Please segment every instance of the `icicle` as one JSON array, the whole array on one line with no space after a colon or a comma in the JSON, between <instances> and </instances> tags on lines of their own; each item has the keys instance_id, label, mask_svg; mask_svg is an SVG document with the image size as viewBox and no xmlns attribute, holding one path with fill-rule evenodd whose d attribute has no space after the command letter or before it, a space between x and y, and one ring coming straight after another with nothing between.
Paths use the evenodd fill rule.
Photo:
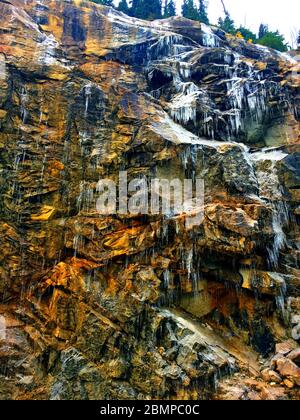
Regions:
<instances>
[{"instance_id":1,"label":"icicle","mask_svg":"<svg viewBox=\"0 0 300 420\"><path fill-rule=\"evenodd\" d=\"M260 152L250 155L250 159L256 164L256 175L259 183L260 193L260 197L268 200L272 209L272 227L274 235L273 246L268 248L269 260L269 264L271 268L278 268L280 252L286 245L286 236L283 229L289 222L289 211L286 203L283 197L283 191L278 177L277 166L277 162L288 156L281 151L274 149L264 149ZM260 167L260 162L265 162L269 162L269 168L267 171L264 166Z\"/></svg>"},{"instance_id":2,"label":"icicle","mask_svg":"<svg viewBox=\"0 0 300 420\"><path fill-rule=\"evenodd\" d=\"M201 30L203 33L202 41L204 46L214 48L214 47L218 47L220 45L220 41L218 37L214 34L211 28L207 25L203 23L201 23Z\"/></svg>"},{"instance_id":3,"label":"icicle","mask_svg":"<svg viewBox=\"0 0 300 420\"><path fill-rule=\"evenodd\" d=\"M0 316L0 342L1 340L5 341L6 339L6 321L4 317L2 316Z\"/></svg>"},{"instance_id":4,"label":"icicle","mask_svg":"<svg viewBox=\"0 0 300 420\"><path fill-rule=\"evenodd\" d=\"M28 95L27 91L25 87L22 87L20 94L21 110L20 108L21 114L21 118L24 125L26 123L27 115L27 111L26 107L28 100Z\"/></svg>"},{"instance_id":5,"label":"icicle","mask_svg":"<svg viewBox=\"0 0 300 420\"><path fill-rule=\"evenodd\" d=\"M56 56L56 51L59 45L55 38L54 38L53 34L48 35L50 36L45 36L45 39L39 44L40 50L39 57L38 61L42 64L50 66L60 64L57 59Z\"/></svg>"},{"instance_id":6,"label":"icicle","mask_svg":"<svg viewBox=\"0 0 300 420\"><path fill-rule=\"evenodd\" d=\"M283 226L287 224L286 207L283 203L272 203L272 212L273 216L272 225L274 235L274 239L272 248L268 248L269 258L269 263L272 268L277 268L279 264L279 260L280 252L286 245L287 241L286 236L283 230ZM283 206L285 208L283 212L280 211L283 210Z\"/></svg>"},{"instance_id":7,"label":"icicle","mask_svg":"<svg viewBox=\"0 0 300 420\"><path fill-rule=\"evenodd\" d=\"M212 115L206 111L204 111L203 114L202 126L203 134L208 137L213 139L215 138L214 129L214 120Z\"/></svg>"},{"instance_id":8,"label":"icicle","mask_svg":"<svg viewBox=\"0 0 300 420\"><path fill-rule=\"evenodd\" d=\"M197 112L197 100L201 91L195 84L191 82L186 83L179 83L176 87L179 92L174 98L170 105L170 112L173 119L177 122L184 124L192 120L195 124Z\"/></svg>"},{"instance_id":9,"label":"icicle","mask_svg":"<svg viewBox=\"0 0 300 420\"><path fill-rule=\"evenodd\" d=\"M286 297L287 289L286 282L284 281L281 287L279 292L280 294L276 297L276 301L277 307L280 311L282 315L284 321L287 322L289 318L289 312L287 307L286 306Z\"/></svg>"},{"instance_id":10,"label":"icicle","mask_svg":"<svg viewBox=\"0 0 300 420\"><path fill-rule=\"evenodd\" d=\"M40 177L41 181L42 181L44 177L45 170L47 158L47 156L45 152L42 163L41 175L41 179Z\"/></svg>"},{"instance_id":11,"label":"icicle","mask_svg":"<svg viewBox=\"0 0 300 420\"><path fill-rule=\"evenodd\" d=\"M243 79L236 77L231 80L227 81L226 80L228 89L227 95L230 99L233 107L238 109L241 110L243 109L244 89Z\"/></svg>"},{"instance_id":12,"label":"icicle","mask_svg":"<svg viewBox=\"0 0 300 420\"><path fill-rule=\"evenodd\" d=\"M192 67L191 63L187 62L179 62L179 72L182 78L186 79L190 78L191 74L191 67Z\"/></svg>"},{"instance_id":13,"label":"icicle","mask_svg":"<svg viewBox=\"0 0 300 420\"><path fill-rule=\"evenodd\" d=\"M252 116L253 114L257 123L261 122L264 114L267 108L267 92L265 86L265 81L261 81L257 86L254 92L251 93L247 95L247 103L248 107L251 112ZM250 89L249 85L248 88Z\"/></svg>"},{"instance_id":14,"label":"icicle","mask_svg":"<svg viewBox=\"0 0 300 420\"><path fill-rule=\"evenodd\" d=\"M85 116L87 116L89 104L90 98L91 100L92 88L92 84L90 83L85 86L84 85L85 102Z\"/></svg>"},{"instance_id":15,"label":"icicle","mask_svg":"<svg viewBox=\"0 0 300 420\"><path fill-rule=\"evenodd\" d=\"M188 280L192 279L191 278L191 276L193 265L193 248L191 248L188 252L186 256L186 267L188 275Z\"/></svg>"},{"instance_id":16,"label":"icicle","mask_svg":"<svg viewBox=\"0 0 300 420\"><path fill-rule=\"evenodd\" d=\"M42 109L40 112L39 125L41 125L43 118L43 114Z\"/></svg>"},{"instance_id":17,"label":"icicle","mask_svg":"<svg viewBox=\"0 0 300 420\"><path fill-rule=\"evenodd\" d=\"M170 272L167 268L167 270L165 270L163 276L164 274L164 286L167 290L169 288L170 284Z\"/></svg>"},{"instance_id":18,"label":"icicle","mask_svg":"<svg viewBox=\"0 0 300 420\"><path fill-rule=\"evenodd\" d=\"M94 189L91 187L89 185L86 181L81 181L80 183L79 190L80 190L79 194L77 198L77 206L78 212L83 211L88 212L91 208L94 198Z\"/></svg>"},{"instance_id":19,"label":"icicle","mask_svg":"<svg viewBox=\"0 0 300 420\"><path fill-rule=\"evenodd\" d=\"M183 53L190 52L194 47L190 45L183 45L186 40L183 36L177 35L171 34L173 35L164 35L159 38L155 43L151 45L149 51L150 55L149 59L158 59L163 56L164 57L177 56Z\"/></svg>"},{"instance_id":20,"label":"icicle","mask_svg":"<svg viewBox=\"0 0 300 420\"><path fill-rule=\"evenodd\" d=\"M78 254L78 250L79 251L83 248L84 242L83 236L80 234L78 234L76 233L73 239L73 241L74 257L76 258Z\"/></svg>"}]
</instances>

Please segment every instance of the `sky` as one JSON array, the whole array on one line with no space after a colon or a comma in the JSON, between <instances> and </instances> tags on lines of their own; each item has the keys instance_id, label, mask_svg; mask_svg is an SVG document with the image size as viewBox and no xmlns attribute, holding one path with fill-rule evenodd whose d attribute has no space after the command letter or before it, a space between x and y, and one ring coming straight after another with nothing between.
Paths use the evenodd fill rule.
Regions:
<instances>
[{"instance_id":1,"label":"sky","mask_svg":"<svg viewBox=\"0 0 300 420\"><path fill-rule=\"evenodd\" d=\"M233 19L235 20L237 26L246 24L249 28L255 32L257 32L261 21L269 25L270 30L274 30L278 29L285 37L290 44L292 40L291 32L294 31L300 30L300 0L224 0L226 6ZM210 20L212 24L217 23L218 18L223 15L223 8L220 0L208 0L209 5L208 12ZM177 12L182 10L181 9L182 0L176 0L177 6Z\"/></svg>"}]
</instances>

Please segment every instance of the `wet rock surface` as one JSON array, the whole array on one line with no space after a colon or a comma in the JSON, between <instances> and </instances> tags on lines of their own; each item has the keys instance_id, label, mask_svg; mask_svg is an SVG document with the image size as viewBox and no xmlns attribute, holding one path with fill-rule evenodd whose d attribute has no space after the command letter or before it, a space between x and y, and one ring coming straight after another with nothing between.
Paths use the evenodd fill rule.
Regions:
<instances>
[{"instance_id":1,"label":"wet rock surface","mask_svg":"<svg viewBox=\"0 0 300 420\"><path fill-rule=\"evenodd\" d=\"M298 398L299 376L300 299L299 294L299 80L296 61L289 56L230 37L218 29L180 18L151 22L139 21L107 8L83 1L29 0L0 1L0 299L0 399L205 399L281 399ZM96 212L97 184L102 177L118 181L119 171L128 171L128 181L137 177L174 179L203 178L205 182L204 223L186 229L186 214L133 216L129 215L101 216ZM275 353L280 355L260 373L259 356L265 365ZM292 339L294 345L279 351L276 345Z\"/></svg>"}]
</instances>

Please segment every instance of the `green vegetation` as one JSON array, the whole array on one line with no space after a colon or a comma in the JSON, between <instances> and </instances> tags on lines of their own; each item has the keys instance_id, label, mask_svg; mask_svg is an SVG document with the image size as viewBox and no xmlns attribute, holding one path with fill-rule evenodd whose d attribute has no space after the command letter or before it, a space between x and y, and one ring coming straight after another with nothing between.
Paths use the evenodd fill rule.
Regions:
<instances>
[{"instance_id":1,"label":"green vegetation","mask_svg":"<svg viewBox=\"0 0 300 420\"><path fill-rule=\"evenodd\" d=\"M198 20L199 18L198 10L197 9L195 5L194 0L184 0L182 7L182 16L188 19L194 20Z\"/></svg>"},{"instance_id":2,"label":"green vegetation","mask_svg":"<svg viewBox=\"0 0 300 420\"><path fill-rule=\"evenodd\" d=\"M146 19L151 20L158 19L162 18L162 1L160 0L132 0L132 3L130 11L130 15L141 19Z\"/></svg>"},{"instance_id":3,"label":"green vegetation","mask_svg":"<svg viewBox=\"0 0 300 420\"><path fill-rule=\"evenodd\" d=\"M234 22L229 13L225 5L224 0L221 0L224 11L225 18L224 19L220 17L218 21L218 24L220 28L226 32L231 34L235 34L236 32L236 30Z\"/></svg>"},{"instance_id":4,"label":"green vegetation","mask_svg":"<svg viewBox=\"0 0 300 420\"><path fill-rule=\"evenodd\" d=\"M263 37L258 39L257 43L264 46L272 48L279 51L284 52L288 51L288 46L285 41L284 36L279 33L278 31L272 32L273 31L268 31Z\"/></svg>"},{"instance_id":5,"label":"green vegetation","mask_svg":"<svg viewBox=\"0 0 300 420\"><path fill-rule=\"evenodd\" d=\"M247 27L241 26L237 29L234 21L231 17L225 5L224 0L221 0L223 6L225 18L219 18L218 24L221 29L228 33L236 36L249 42L253 42L283 52L288 50L288 46L285 41L284 37L277 31L269 31L268 25L262 23L259 28L258 35L257 35Z\"/></svg>"},{"instance_id":6,"label":"green vegetation","mask_svg":"<svg viewBox=\"0 0 300 420\"><path fill-rule=\"evenodd\" d=\"M241 37L247 41L256 42L257 40L257 35L249 29L243 26L240 26L237 30L237 32L236 33L241 35Z\"/></svg>"},{"instance_id":7,"label":"green vegetation","mask_svg":"<svg viewBox=\"0 0 300 420\"><path fill-rule=\"evenodd\" d=\"M130 14L130 8L127 2L127 0L121 0L119 4L117 9L122 12L128 15Z\"/></svg>"},{"instance_id":8,"label":"green vegetation","mask_svg":"<svg viewBox=\"0 0 300 420\"><path fill-rule=\"evenodd\" d=\"M261 23L259 27L258 39L260 39L264 37L268 32L268 25Z\"/></svg>"},{"instance_id":9,"label":"green vegetation","mask_svg":"<svg viewBox=\"0 0 300 420\"><path fill-rule=\"evenodd\" d=\"M199 18L200 22L202 22L206 24L209 24L209 20L207 10L207 2L203 1L205 0L200 0L199 3Z\"/></svg>"},{"instance_id":10,"label":"green vegetation","mask_svg":"<svg viewBox=\"0 0 300 420\"><path fill-rule=\"evenodd\" d=\"M235 34L236 33L236 29L234 23L234 22L230 17L228 14L224 19L220 18L219 17L218 23L219 27L226 32L231 34Z\"/></svg>"},{"instance_id":11,"label":"green vegetation","mask_svg":"<svg viewBox=\"0 0 300 420\"><path fill-rule=\"evenodd\" d=\"M176 8L174 0L166 0L165 2L163 16L165 18L170 18L168 17L176 16Z\"/></svg>"},{"instance_id":12,"label":"green vegetation","mask_svg":"<svg viewBox=\"0 0 300 420\"><path fill-rule=\"evenodd\" d=\"M196 4L195 4L194 0L184 0L182 7L182 16L192 20L194 20L202 22L209 25L209 21L207 13L207 4L204 0L200 0L197 8Z\"/></svg>"}]
</instances>

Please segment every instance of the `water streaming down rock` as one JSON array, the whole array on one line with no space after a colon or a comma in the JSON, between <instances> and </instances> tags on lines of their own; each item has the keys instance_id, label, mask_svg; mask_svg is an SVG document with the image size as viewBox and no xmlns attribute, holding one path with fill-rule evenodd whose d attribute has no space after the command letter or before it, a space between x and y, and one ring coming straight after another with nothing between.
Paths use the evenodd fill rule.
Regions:
<instances>
[{"instance_id":1,"label":"water streaming down rock","mask_svg":"<svg viewBox=\"0 0 300 420\"><path fill-rule=\"evenodd\" d=\"M267 199L272 209L272 226L274 237L274 242L272 247L268 248L269 258L269 263L272 268L278 268L280 251L286 246L286 236L283 229L289 224L289 212L278 176L277 167L278 162L284 159L288 155L281 151L264 149L262 152L255 153L251 155L251 159L255 162L257 179L258 179L260 191L260 198Z\"/></svg>"},{"instance_id":2,"label":"water streaming down rock","mask_svg":"<svg viewBox=\"0 0 300 420\"><path fill-rule=\"evenodd\" d=\"M181 86L181 90L178 94L174 99L170 107L171 116L173 117L175 121L185 124L191 121L196 122L196 112L197 98L201 93L198 88L194 83L183 83Z\"/></svg>"},{"instance_id":3,"label":"water streaming down rock","mask_svg":"<svg viewBox=\"0 0 300 420\"><path fill-rule=\"evenodd\" d=\"M206 66L206 60L211 60L208 52L203 51L199 58L199 53L194 46L190 52L181 55L179 65L176 67L176 56L172 61L169 57L159 62L162 75L168 82L173 81L174 88L179 93L170 100L170 115L178 122L189 127L191 121L194 126L193 131L200 133L212 138L216 136L223 139L225 130L227 134L227 140L232 140L240 136L253 136L255 132L269 117L269 111L267 105L269 98L280 94L280 87L272 82L267 81L262 70L255 68L253 63L244 61L238 53L229 53L227 49L218 49L216 57L220 63L212 65L217 67L218 72L224 72L225 80L218 80L217 86L221 86L220 93L226 93L216 101L216 92L210 89L210 78L215 79L216 75L207 73L214 70ZM165 94L163 85L151 92L157 100ZM187 81L189 77L193 77L193 83ZM197 77L201 71L202 77ZM197 67L195 73L195 62ZM221 136L220 127L222 131Z\"/></svg>"},{"instance_id":4,"label":"water streaming down rock","mask_svg":"<svg viewBox=\"0 0 300 420\"><path fill-rule=\"evenodd\" d=\"M20 96L20 105L21 103L20 109L20 113L22 122L25 124L26 122L28 112L26 108L26 107L28 100L28 94L25 86L24 85L21 89Z\"/></svg>"},{"instance_id":5,"label":"water streaming down rock","mask_svg":"<svg viewBox=\"0 0 300 420\"><path fill-rule=\"evenodd\" d=\"M213 48L215 47L219 47L221 43L220 39L218 37L209 26L202 23L201 25L201 29L203 33L203 44L204 46Z\"/></svg>"},{"instance_id":6,"label":"water streaming down rock","mask_svg":"<svg viewBox=\"0 0 300 420\"><path fill-rule=\"evenodd\" d=\"M173 35L164 35L159 38L159 40L154 43L150 46L148 54L150 60L163 58L171 56L178 56L191 50L191 46L192 42L187 41L184 37L180 35L176 35L172 34Z\"/></svg>"},{"instance_id":7,"label":"water streaming down rock","mask_svg":"<svg viewBox=\"0 0 300 420\"><path fill-rule=\"evenodd\" d=\"M293 61L270 50L230 37L218 29L178 17L152 22L137 20L106 7L85 2L45 0L41 3L12 0L0 3L1 44L0 65L0 233L0 277L1 315L10 320L5 353L0 346L0 360L7 364L5 390L0 385L0 397L32 399L37 396L54 399L124 399L209 398L216 390L216 381L238 369L250 370L252 375L257 375L256 357L273 351L275 342L290 337L291 298L298 299L299 186L298 159L297 81L293 75ZM98 215L95 206L98 179L118 180L120 170L128 170L128 181L138 176L166 179L205 179L204 222L188 230L186 220L190 209L166 215Z\"/></svg>"},{"instance_id":8,"label":"water streaming down rock","mask_svg":"<svg viewBox=\"0 0 300 420\"><path fill-rule=\"evenodd\" d=\"M83 87L84 91L85 99L85 115L87 115L89 106L89 102L91 98L92 90L92 83L91 85L90 83Z\"/></svg>"},{"instance_id":9,"label":"water streaming down rock","mask_svg":"<svg viewBox=\"0 0 300 420\"><path fill-rule=\"evenodd\" d=\"M4 317L2 316L0 316L0 340L5 341L6 337L6 321Z\"/></svg>"},{"instance_id":10,"label":"water streaming down rock","mask_svg":"<svg viewBox=\"0 0 300 420\"><path fill-rule=\"evenodd\" d=\"M287 287L285 282L280 289L279 294L280 295L276 296L276 303L279 310L281 311L282 317L285 323L288 324L289 314L287 308L286 297L287 291Z\"/></svg>"},{"instance_id":11,"label":"water streaming down rock","mask_svg":"<svg viewBox=\"0 0 300 420\"><path fill-rule=\"evenodd\" d=\"M77 208L80 213L82 211L87 213L93 209L94 199L94 190L93 186L89 185L90 184L83 180L80 184L80 190L79 195L77 199Z\"/></svg>"},{"instance_id":12,"label":"water streaming down rock","mask_svg":"<svg viewBox=\"0 0 300 420\"><path fill-rule=\"evenodd\" d=\"M56 48L58 47L58 43L55 39L52 33L50 36L45 36L44 40L41 42L40 47L39 56L38 60L42 63L40 64L48 65L52 65L57 63L56 55Z\"/></svg>"}]
</instances>

